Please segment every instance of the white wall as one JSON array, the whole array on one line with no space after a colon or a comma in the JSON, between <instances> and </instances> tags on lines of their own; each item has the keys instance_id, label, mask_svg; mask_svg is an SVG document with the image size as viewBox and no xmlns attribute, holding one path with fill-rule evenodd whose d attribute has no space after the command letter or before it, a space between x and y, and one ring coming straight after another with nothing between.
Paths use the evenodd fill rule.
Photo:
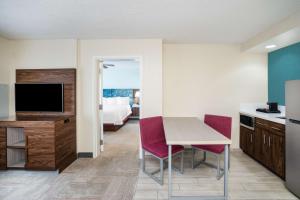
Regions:
<instances>
[{"instance_id":1,"label":"white wall","mask_svg":"<svg viewBox=\"0 0 300 200\"><path fill-rule=\"evenodd\" d=\"M141 66L141 77L142 81L141 86L142 93L141 102L142 106L141 111L141 116L144 117L162 114L162 40L157 39L125 40L121 39L119 40L80 40L79 43L80 50L79 69L80 77L79 82L79 87L80 95L78 96L80 104L78 111L79 111L79 120L80 126L78 131L81 133L78 138L79 144L79 150L87 152L91 152L93 148L92 134L93 132L93 125L95 122L94 111L95 113L94 100L94 95L93 94L96 90L95 86L90 76L96 73L94 60L96 56L109 57L113 56L118 57L131 57L133 56L142 57Z\"/></svg>"},{"instance_id":2,"label":"white wall","mask_svg":"<svg viewBox=\"0 0 300 200\"><path fill-rule=\"evenodd\" d=\"M12 50L12 58L11 67L9 68L10 84L10 115L14 115L15 111L14 104L14 94L15 72L16 69L32 69L55 68L76 68L77 64L77 40L68 39L66 40L11 40Z\"/></svg>"},{"instance_id":3,"label":"white wall","mask_svg":"<svg viewBox=\"0 0 300 200\"><path fill-rule=\"evenodd\" d=\"M9 69L10 69L12 58L11 46L11 42L9 40L0 37L0 83L5 84L11 83L10 82Z\"/></svg>"},{"instance_id":4,"label":"white wall","mask_svg":"<svg viewBox=\"0 0 300 200\"><path fill-rule=\"evenodd\" d=\"M10 70L12 59L12 48L11 41L8 40L0 37L0 117L7 117L9 114L10 101L9 97L10 97L9 92L11 79L10 78Z\"/></svg>"},{"instance_id":5,"label":"white wall","mask_svg":"<svg viewBox=\"0 0 300 200\"><path fill-rule=\"evenodd\" d=\"M0 39L0 57L6 59L6 45L11 44L11 59L6 60L0 59L0 81L9 82L12 86L15 81L15 68L54 68L77 67L77 130L78 152L91 152L93 148L93 128L94 120L93 94L95 87L91 78L94 72L94 62L95 56L113 56L117 57L138 56L142 57L141 65L142 95L143 107L141 111L142 117L158 115L173 116L201 116L205 113L225 114L233 117L234 121L233 137L234 141L234 147L238 147L238 118L239 104L243 102L267 102L267 55L240 53L239 46L231 45L220 45L198 44L191 45L183 44L168 44L162 45L162 40L157 39L141 40L56 40L19 40L9 41ZM11 97L10 104L14 104Z\"/></svg>"},{"instance_id":6,"label":"white wall","mask_svg":"<svg viewBox=\"0 0 300 200\"><path fill-rule=\"evenodd\" d=\"M50 68L77 68L77 150L80 152L93 152L93 126L95 120L93 114L95 110L92 105L93 101L93 88L95 88L91 79L94 72L94 56L138 56L142 57L141 65L142 69L141 77L143 80L141 87L145 92L142 95L143 106L141 115L144 116L162 115L162 41L158 39L142 40L83 40L79 41L70 39L62 40L15 40L9 41L0 39L0 56L6 59L6 47L9 43L11 47L10 58L4 61L0 61L1 70L0 81L9 82L11 87L10 102L10 114L14 114L14 103L13 86L15 82L15 69Z\"/></svg>"},{"instance_id":7,"label":"white wall","mask_svg":"<svg viewBox=\"0 0 300 200\"><path fill-rule=\"evenodd\" d=\"M116 88L117 89L136 89L140 88L140 66L139 61L135 61L134 60L130 61L106 61L103 63L109 64L113 64L114 66L113 67L109 67L103 70L103 88L106 89Z\"/></svg>"},{"instance_id":8,"label":"white wall","mask_svg":"<svg viewBox=\"0 0 300 200\"><path fill-rule=\"evenodd\" d=\"M14 65L16 69L23 68L21 69L31 68L29 69L36 68L72 68L76 67L77 63L77 41L72 39L68 39L64 40L13 40L14 50L14 55L13 53L14 61Z\"/></svg>"},{"instance_id":9,"label":"white wall","mask_svg":"<svg viewBox=\"0 0 300 200\"><path fill-rule=\"evenodd\" d=\"M163 72L164 76L163 87L163 112L165 116L196 116L202 118L205 113L225 115L233 117L233 147L238 148L239 142L239 109L240 103L247 102L267 102L267 54L261 54L241 53L239 46L231 45L195 44L165 44L163 50Z\"/></svg>"}]
</instances>

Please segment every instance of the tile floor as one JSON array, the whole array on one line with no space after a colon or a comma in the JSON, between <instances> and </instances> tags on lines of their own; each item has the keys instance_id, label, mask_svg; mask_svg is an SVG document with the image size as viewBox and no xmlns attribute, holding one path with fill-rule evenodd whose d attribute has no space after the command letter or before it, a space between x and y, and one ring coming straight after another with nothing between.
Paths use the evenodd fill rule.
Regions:
<instances>
[{"instance_id":1,"label":"tile floor","mask_svg":"<svg viewBox=\"0 0 300 200\"><path fill-rule=\"evenodd\" d=\"M62 173L58 174L54 172L41 172L16 170L0 171L0 200L91 200L152 200L167 199L167 169L165 172L165 184L161 186L148 177L139 170L138 153L139 129L137 123L129 122L116 133L109 133L105 134L105 150L99 158L95 159L78 159ZM231 165L229 179L230 199L247 199L258 200L262 199L266 200L281 199L291 200L298 199L285 189L284 184L280 179L262 166L238 150L234 150L231 155ZM190 152L185 152L185 174L180 174L174 171L173 187L175 195L200 195L222 194L222 178L219 182L215 178L215 170L205 166L199 166L196 170L191 169L190 156ZM153 169L158 166L158 162L151 157L147 157L147 167ZM210 156L208 160L213 161Z\"/></svg>"},{"instance_id":2,"label":"tile floor","mask_svg":"<svg viewBox=\"0 0 300 200\"><path fill-rule=\"evenodd\" d=\"M298 199L287 190L284 186L284 182L279 178L262 166L239 150L234 150L231 155L231 166L229 176L229 195L230 199L267 200L274 200L276 199L281 200L285 199L287 200ZM205 195L223 195L223 177L221 180L217 181L215 177L216 173L215 169L210 168L204 165L202 165L195 169L191 169L191 163L189 162L191 157L191 152L185 152L185 171L183 175L177 172L173 172L173 187L174 195L182 196ZM156 183L146 175L140 171L138 180L135 191L134 200L158 200L167 199L168 195L168 187L167 189L168 177L167 170L165 170L165 184L162 186ZM147 158L150 160L149 168L158 167L158 163L155 165L155 160ZM209 157L208 161L212 162L214 161L213 157ZM199 159L202 155L198 155Z\"/></svg>"}]
</instances>

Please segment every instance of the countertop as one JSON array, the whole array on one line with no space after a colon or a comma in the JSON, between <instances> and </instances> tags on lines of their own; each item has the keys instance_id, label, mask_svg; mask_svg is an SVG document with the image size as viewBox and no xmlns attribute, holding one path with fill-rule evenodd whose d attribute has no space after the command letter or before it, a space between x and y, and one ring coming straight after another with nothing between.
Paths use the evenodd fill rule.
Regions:
<instances>
[{"instance_id":1,"label":"countertop","mask_svg":"<svg viewBox=\"0 0 300 200\"><path fill-rule=\"evenodd\" d=\"M282 113L269 113L257 112L255 108L249 108L251 107L246 108L240 108L240 114L243 114L259 118L274 122L281 124L285 124L287 120L278 118L279 117L285 117L285 112L283 111L280 112Z\"/></svg>"}]
</instances>

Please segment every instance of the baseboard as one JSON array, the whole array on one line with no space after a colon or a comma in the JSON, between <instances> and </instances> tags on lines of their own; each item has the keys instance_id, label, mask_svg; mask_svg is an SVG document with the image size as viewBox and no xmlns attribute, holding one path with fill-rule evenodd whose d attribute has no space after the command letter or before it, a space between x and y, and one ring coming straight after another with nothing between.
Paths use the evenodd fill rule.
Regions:
<instances>
[{"instance_id":1,"label":"baseboard","mask_svg":"<svg viewBox=\"0 0 300 200\"><path fill-rule=\"evenodd\" d=\"M77 157L80 158L93 158L93 153L91 152L78 152L78 153Z\"/></svg>"}]
</instances>

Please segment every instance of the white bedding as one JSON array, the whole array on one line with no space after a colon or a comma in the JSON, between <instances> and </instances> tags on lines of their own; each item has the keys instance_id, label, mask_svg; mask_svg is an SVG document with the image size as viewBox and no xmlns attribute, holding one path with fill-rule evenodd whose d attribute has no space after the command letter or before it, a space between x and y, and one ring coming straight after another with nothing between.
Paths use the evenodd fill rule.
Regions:
<instances>
[{"instance_id":1,"label":"white bedding","mask_svg":"<svg viewBox=\"0 0 300 200\"><path fill-rule=\"evenodd\" d=\"M131 108L129 104L111 103L110 101L108 104L106 100L104 100L103 105L103 123L106 124L122 125L123 124L123 120L125 119L132 113ZM110 99L109 97L108 99Z\"/></svg>"}]
</instances>

